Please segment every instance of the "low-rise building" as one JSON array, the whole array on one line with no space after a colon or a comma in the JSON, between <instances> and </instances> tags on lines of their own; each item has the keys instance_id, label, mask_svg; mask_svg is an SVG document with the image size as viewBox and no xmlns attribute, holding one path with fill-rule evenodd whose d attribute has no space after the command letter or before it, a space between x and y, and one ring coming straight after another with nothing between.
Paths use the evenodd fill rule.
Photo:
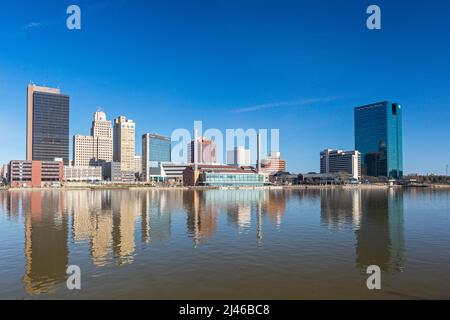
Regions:
<instances>
[{"instance_id":1,"label":"low-rise building","mask_svg":"<svg viewBox=\"0 0 450 320\"><path fill-rule=\"evenodd\" d=\"M135 173L133 169L133 171L125 171L121 170L122 166L120 162L107 162L103 167L103 179L112 183L132 183L136 181Z\"/></svg>"},{"instance_id":2,"label":"low-rise building","mask_svg":"<svg viewBox=\"0 0 450 320\"><path fill-rule=\"evenodd\" d=\"M274 174L270 175L269 179L272 184L279 185L295 185L299 184L299 175L297 174L292 174L288 172L286 172L281 171Z\"/></svg>"},{"instance_id":3,"label":"low-rise building","mask_svg":"<svg viewBox=\"0 0 450 320\"><path fill-rule=\"evenodd\" d=\"M164 178L168 181L172 181L178 183L182 183L183 181L183 174L184 170L189 166L186 164L162 163L162 169Z\"/></svg>"},{"instance_id":4,"label":"low-rise building","mask_svg":"<svg viewBox=\"0 0 450 320\"><path fill-rule=\"evenodd\" d=\"M34 161L14 160L10 162L9 173L10 183L11 187L32 187L36 188L50 186L59 186L64 178L64 162L60 161Z\"/></svg>"},{"instance_id":5,"label":"low-rise building","mask_svg":"<svg viewBox=\"0 0 450 320\"><path fill-rule=\"evenodd\" d=\"M64 166L64 181L71 182L99 182L103 180L102 170L102 166Z\"/></svg>"},{"instance_id":6,"label":"low-rise building","mask_svg":"<svg viewBox=\"0 0 450 320\"><path fill-rule=\"evenodd\" d=\"M309 173L305 174L299 175L299 182L306 184L324 185L333 184L343 184L347 182L352 182L352 175L345 173Z\"/></svg>"},{"instance_id":7,"label":"low-rise building","mask_svg":"<svg viewBox=\"0 0 450 320\"><path fill-rule=\"evenodd\" d=\"M183 181L185 186L204 186L227 187L259 187L264 185L265 181L264 175L256 172L254 168L250 167L239 167L223 165L199 165L197 166L193 165L186 168L183 174Z\"/></svg>"}]
</instances>

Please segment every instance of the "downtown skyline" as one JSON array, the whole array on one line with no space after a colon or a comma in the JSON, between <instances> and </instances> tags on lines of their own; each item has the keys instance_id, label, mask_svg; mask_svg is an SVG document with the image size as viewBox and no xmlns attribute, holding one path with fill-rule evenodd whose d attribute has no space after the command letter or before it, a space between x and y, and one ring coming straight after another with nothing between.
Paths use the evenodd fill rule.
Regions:
<instances>
[{"instance_id":1,"label":"downtown skyline","mask_svg":"<svg viewBox=\"0 0 450 320\"><path fill-rule=\"evenodd\" d=\"M326 0L321 5L308 3L300 7L290 3L275 9L274 18L277 23L267 23L273 4L269 3L255 9L246 2L240 7L201 3L201 13L195 12L198 7L179 4L176 10L168 5L113 2L105 7L86 7L82 31L72 33L64 28L64 7L48 2L34 12L19 8L21 4L5 4L10 16L1 18L0 67L0 109L2 113L0 163L25 158L26 123L25 88L30 80L37 84L58 87L71 97L70 137L76 134L88 134L92 114L100 106L112 119L122 114L136 121L136 138L150 131L169 137L177 127L191 130L194 120L202 120L206 128L280 129L280 149L289 171L300 172L319 171L318 154L325 148L355 150L353 131L353 109L358 106L385 100L397 101L404 106L404 173L430 173L443 174L450 155L447 145L450 95L450 79L449 45L441 38L450 32L449 27L440 22L447 4L433 4L423 10L423 19L418 23L414 19L420 12L415 4L414 10L381 1L381 9L385 11L383 29L376 34L364 29L364 6L355 3L338 8L336 16L318 8L337 6ZM170 27L176 18L183 18L180 23L188 28ZM145 6L152 19L144 19L141 6ZM427 45L427 50L417 48L418 39ZM63 22L50 25L45 23L59 18ZM404 18L401 25L395 23L395 16ZM397 45L401 52L386 49ZM24 26L30 26L22 32L13 34ZM33 46L40 54L26 50ZM219 8L221 16L212 14ZM138 142L136 153L142 154ZM113 19L122 13L122 20ZM49 36L42 41L40 34ZM81 8L88 3L80 1ZM232 20L237 17L249 19Z\"/></svg>"}]
</instances>

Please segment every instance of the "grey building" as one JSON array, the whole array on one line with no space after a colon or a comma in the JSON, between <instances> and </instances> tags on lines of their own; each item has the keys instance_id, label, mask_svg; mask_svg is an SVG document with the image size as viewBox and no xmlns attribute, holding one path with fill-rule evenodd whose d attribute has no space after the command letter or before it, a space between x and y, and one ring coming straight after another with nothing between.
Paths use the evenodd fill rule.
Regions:
<instances>
[{"instance_id":1,"label":"grey building","mask_svg":"<svg viewBox=\"0 0 450 320\"><path fill-rule=\"evenodd\" d=\"M122 167L120 162L108 162L103 165L103 179L107 181L109 181L113 183L130 183L135 182L136 179L134 171L125 171L121 170L121 166Z\"/></svg>"},{"instance_id":2,"label":"grey building","mask_svg":"<svg viewBox=\"0 0 450 320\"><path fill-rule=\"evenodd\" d=\"M103 165L103 179L107 181L114 182L121 182L121 166L120 162L108 162Z\"/></svg>"},{"instance_id":3,"label":"grey building","mask_svg":"<svg viewBox=\"0 0 450 320\"><path fill-rule=\"evenodd\" d=\"M67 166L69 162L69 106L70 100L68 95L61 94L59 89L40 87L31 84L28 86L27 103L27 160L53 161L56 158L62 158Z\"/></svg>"}]
</instances>

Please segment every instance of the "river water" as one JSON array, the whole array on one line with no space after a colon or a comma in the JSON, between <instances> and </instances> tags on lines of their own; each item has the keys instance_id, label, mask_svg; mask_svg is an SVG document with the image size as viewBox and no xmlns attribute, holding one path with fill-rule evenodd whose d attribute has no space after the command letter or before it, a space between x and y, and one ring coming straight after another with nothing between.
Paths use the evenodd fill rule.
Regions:
<instances>
[{"instance_id":1,"label":"river water","mask_svg":"<svg viewBox=\"0 0 450 320\"><path fill-rule=\"evenodd\" d=\"M450 298L450 191L426 189L337 189L306 190L148 190L0 191L0 298L5 299L123 299L421 299ZM369 276L366 272L369 265L378 265L381 270L381 290L368 290L366 281ZM68 290L66 269L72 265L79 266L81 273L81 290Z\"/></svg>"}]
</instances>

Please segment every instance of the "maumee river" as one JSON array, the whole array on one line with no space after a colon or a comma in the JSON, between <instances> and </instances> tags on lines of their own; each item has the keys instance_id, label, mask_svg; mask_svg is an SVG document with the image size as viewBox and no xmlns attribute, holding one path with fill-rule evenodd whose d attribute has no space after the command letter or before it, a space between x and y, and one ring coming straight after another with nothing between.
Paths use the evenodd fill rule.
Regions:
<instances>
[{"instance_id":1,"label":"maumee river","mask_svg":"<svg viewBox=\"0 0 450 320\"><path fill-rule=\"evenodd\" d=\"M450 299L450 190L416 189L336 189L283 190L148 190L0 191L0 299L106 299L360 299ZM368 290L366 269L370 264L381 267L381 290ZM66 269L72 265L80 266L81 273L81 290L68 290Z\"/></svg>"}]
</instances>

